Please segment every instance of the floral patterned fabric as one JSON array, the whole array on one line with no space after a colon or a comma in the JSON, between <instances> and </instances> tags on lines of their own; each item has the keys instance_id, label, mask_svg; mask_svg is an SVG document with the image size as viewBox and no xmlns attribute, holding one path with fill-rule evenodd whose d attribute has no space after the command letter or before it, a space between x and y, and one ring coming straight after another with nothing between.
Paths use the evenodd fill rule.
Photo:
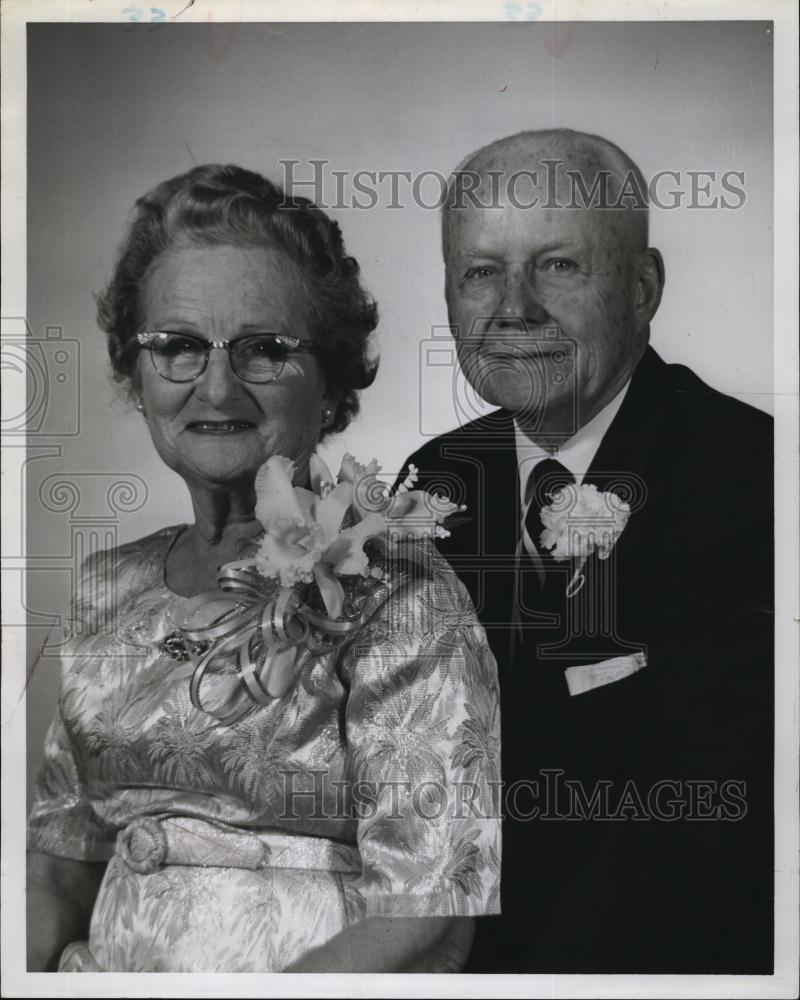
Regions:
<instances>
[{"instance_id":1,"label":"floral patterned fabric","mask_svg":"<svg viewBox=\"0 0 800 1000\"><path fill-rule=\"evenodd\" d=\"M81 860L110 861L95 907L88 947L70 947L61 968L142 971L276 971L364 916L470 916L499 912L500 834L495 795L499 780L499 723L496 666L465 590L430 545L417 543L412 573L390 562L387 578L393 592L354 640L334 653L301 656L291 691L228 728L194 708L188 695L192 664L173 661L158 646L180 623L189 601L167 588L163 568L180 526L97 556L84 565L62 654L62 695L49 735L29 826L29 849ZM118 844L130 845L138 822L169 843L149 870L138 870ZM181 822L206 849L195 851L179 829ZM233 669L217 679L222 686L236 682Z\"/></svg>"}]
</instances>

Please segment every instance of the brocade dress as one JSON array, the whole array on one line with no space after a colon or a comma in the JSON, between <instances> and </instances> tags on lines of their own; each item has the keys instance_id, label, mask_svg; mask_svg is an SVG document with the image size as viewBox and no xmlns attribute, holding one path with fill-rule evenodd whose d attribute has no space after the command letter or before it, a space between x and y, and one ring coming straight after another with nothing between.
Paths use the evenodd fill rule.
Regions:
<instances>
[{"instance_id":1,"label":"brocade dress","mask_svg":"<svg viewBox=\"0 0 800 1000\"><path fill-rule=\"evenodd\" d=\"M354 639L333 652L302 654L288 693L227 727L193 706L188 692L193 663L172 660L160 645L181 623L190 599L176 594L165 583L166 555L181 530L178 525L85 562L62 649L62 687L58 710L50 729L28 829L28 849L78 860L108 862L92 915L89 940L66 947L59 970L276 972L359 919L372 916L475 916L499 912L500 822L496 802L499 779L499 723L496 666L469 599L458 579L428 543L412 585L392 593L393 564L386 564L390 595Z\"/></svg>"}]
</instances>

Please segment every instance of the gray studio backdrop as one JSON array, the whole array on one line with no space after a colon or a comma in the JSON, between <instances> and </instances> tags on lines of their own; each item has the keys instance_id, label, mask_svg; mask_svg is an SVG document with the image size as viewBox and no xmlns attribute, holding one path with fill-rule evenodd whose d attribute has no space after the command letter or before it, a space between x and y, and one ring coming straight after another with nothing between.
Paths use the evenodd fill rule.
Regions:
<instances>
[{"instance_id":1,"label":"gray studio backdrop","mask_svg":"<svg viewBox=\"0 0 800 1000\"><path fill-rule=\"evenodd\" d=\"M27 474L28 605L30 616L27 779L32 782L57 690L56 658L33 662L50 626L58 627L76 563L90 547L126 541L191 517L184 485L154 455L143 421L110 383L102 335L95 325L93 296L107 281L127 214L135 198L163 179L203 162L234 162L284 181L290 159L295 182L321 179L323 197L342 226L348 248L362 264L364 281L381 305L376 345L383 360L376 384L363 395L362 416L324 451L334 464L346 449L365 460L376 455L390 473L425 437L471 419L480 407L457 380L446 330L438 218L434 175L417 184L418 204L401 172L446 174L470 151L493 139L525 128L566 126L600 133L624 147L648 176L676 170L681 182L663 181L661 201L669 205L671 186L684 192L681 207L653 211L651 242L663 251L667 269L666 295L654 325L653 343L667 360L686 362L714 386L770 411L772 377L772 35L769 23L552 23L408 24L29 25L28 32L28 325L39 346L30 390L38 423L29 439ZM362 171L395 172L397 191L376 179L374 207L354 207L353 176ZM698 175L693 199L689 172L738 173L733 208L706 207L721 190ZM294 191L314 195L308 183Z\"/></svg>"}]
</instances>

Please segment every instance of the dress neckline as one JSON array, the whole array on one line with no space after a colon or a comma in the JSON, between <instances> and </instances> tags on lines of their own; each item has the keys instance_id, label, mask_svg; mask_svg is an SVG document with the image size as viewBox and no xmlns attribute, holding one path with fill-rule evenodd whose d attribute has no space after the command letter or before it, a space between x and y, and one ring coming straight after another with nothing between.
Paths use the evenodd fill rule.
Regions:
<instances>
[{"instance_id":1,"label":"dress neckline","mask_svg":"<svg viewBox=\"0 0 800 1000\"><path fill-rule=\"evenodd\" d=\"M189 524L180 524L171 528L172 534L163 550L158 570L158 576L160 587L169 595L173 598L184 601L191 600L194 595L184 595L180 594L171 587L167 580L167 564L168 558L179 538L188 528Z\"/></svg>"},{"instance_id":2,"label":"dress neckline","mask_svg":"<svg viewBox=\"0 0 800 1000\"><path fill-rule=\"evenodd\" d=\"M168 594L171 598L186 601L192 600L198 594L188 595L180 594L170 586L167 580L167 565L168 559L178 540L191 525L185 523L164 529L165 533L172 532L172 536L167 535L166 544L162 550L160 561L156 571L158 584L162 590Z\"/></svg>"}]
</instances>

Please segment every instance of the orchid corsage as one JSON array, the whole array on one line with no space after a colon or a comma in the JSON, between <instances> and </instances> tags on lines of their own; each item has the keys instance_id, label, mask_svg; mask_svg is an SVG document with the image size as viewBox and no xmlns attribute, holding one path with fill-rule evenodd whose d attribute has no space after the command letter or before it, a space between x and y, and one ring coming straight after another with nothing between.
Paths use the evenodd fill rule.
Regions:
<instances>
[{"instance_id":1,"label":"orchid corsage","mask_svg":"<svg viewBox=\"0 0 800 1000\"><path fill-rule=\"evenodd\" d=\"M594 484L566 484L551 494L551 503L541 509L540 516L544 528L540 536L541 546L550 551L555 561L578 560L578 565L566 589L567 597L574 597L585 583L583 569L588 558L595 552L600 560L608 559L630 516L630 505L614 492L608 491L601 492Z\"/></svg>"},{"instance_id":2,"label":"orchid corsage","mask_svg":"<svg viewBox=\"0 0 800 1000\"><path fill-rule=\"evenodd\" d=\"M255 516L264 528L250 557L223 565L218 572L219 591L199 595L190 606L177 636L165 639L165 650L174 656L177 642L194 665L189 690L194 706L228 725L290 690L298 655L325 653L360 630L390 590L384 572L385 554L404 542L449 535L442 522L460 508L443 497L414 489L418 471L411 465L408 477L393 493L379 477L380 468L375 460L364 466L346 454L335 480L324 462L314 455L310 462L310 488L293 486L294 463L276 454L261 467L255 481L256 501ZM225 703L209 708L202 695L207 673L228 669L233 660L240 683Z\"/></svg>"}]
</instances>

